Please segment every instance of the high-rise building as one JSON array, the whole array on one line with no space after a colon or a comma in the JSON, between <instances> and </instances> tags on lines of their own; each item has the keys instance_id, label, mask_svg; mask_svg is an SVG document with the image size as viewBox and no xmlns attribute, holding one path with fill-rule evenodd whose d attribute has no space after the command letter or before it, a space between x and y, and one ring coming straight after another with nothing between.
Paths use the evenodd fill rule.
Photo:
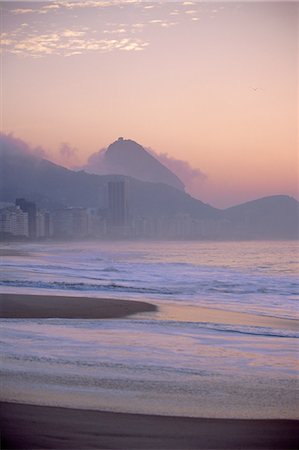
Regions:
<instances>
[{"instance_id":1,"label":"high-rise building","mask_svg":"<svg viewBox=\"0 0 299 450\"><path fill-rule=\"evenodd\" d=\"M125 227L127 220L127 198L126 185L125 180L114 180L108 182L108 218L109 224L113 227Z\"/></svg>"},{"instance_id":2,"label":"high-rise building","mask_svg":"<svg viewBox=\"0 0 299 450\"><path fill-rule=\"evenodd\" d=\"M33 202L28 201L23 198L18 198L15 203L17 207L18 205L22 211L27 213L28 215L28 221L29 237L31 238L35 238L37 234L37 213L36 204Z\"/></svg>"}]
</instances>

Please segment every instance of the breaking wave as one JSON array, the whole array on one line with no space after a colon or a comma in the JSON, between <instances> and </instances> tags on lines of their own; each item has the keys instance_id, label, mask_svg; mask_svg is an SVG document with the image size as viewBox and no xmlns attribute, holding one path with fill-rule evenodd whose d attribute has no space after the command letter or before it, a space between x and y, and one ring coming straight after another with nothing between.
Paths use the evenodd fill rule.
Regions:
<instances>
[{"instance_id":1,"label":"breaking wave","mask_svg":"<svg viewBox=\"0 0 299 450\"><path fill-rule=\"evenodd\" d=\"M166 288L162 288L157 289L148 287L141 287L126 285L119 284L111 282L108 282L104 284L93 284L80 282L74 283L55 281L52 282L42 281L14 280L0 280L0 286L21 288L19 287L30 288L61 290L90 291L97 291L101 292L106 291L117 292L149 294L164 295L177 295L179 292L175 290L171 290Z\"/></svg>"}]
</instances>

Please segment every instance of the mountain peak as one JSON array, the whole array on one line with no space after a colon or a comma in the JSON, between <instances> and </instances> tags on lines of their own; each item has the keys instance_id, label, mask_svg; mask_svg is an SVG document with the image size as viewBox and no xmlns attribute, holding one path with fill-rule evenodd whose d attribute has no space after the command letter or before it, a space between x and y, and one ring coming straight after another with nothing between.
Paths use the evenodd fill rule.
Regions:
<instances>
[{"instance_id":1,"label":"mountain peak","mask_svg":"<svg viewBox=\"0 0 299 450\"><path fill-rule=\"evenodd\" d=\"M126 139L120 137L109 146L104 154L103 161L104 165L108 171L110 173L126 175L145 181L167 184L180 190L184 190L184 185L181 180L138 143L130 139Z\"/></svg>"}]
</instances>

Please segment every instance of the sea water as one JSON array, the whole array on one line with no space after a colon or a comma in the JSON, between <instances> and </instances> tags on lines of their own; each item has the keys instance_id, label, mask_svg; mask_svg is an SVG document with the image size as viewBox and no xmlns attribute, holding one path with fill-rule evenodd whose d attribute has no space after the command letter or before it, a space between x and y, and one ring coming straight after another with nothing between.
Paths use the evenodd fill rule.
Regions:
<instances>
[{"instance_id":1,"label":"sea water","mask_svg":"<svg viewBox=\"0 0 299 450\"><path fill-rule=\"evenodd\" d=\"M2 245L10 250L19 251L18 256L2 256L1 261L0 292L129 299L147 301L156 304L159 311L140 314L123 319L100 320L48 319L1 319L1 370L2 400L30 403L126 412L210 417L297 418L298 346L299 331L296 327L298 296L298 246L295 242L99 242L27 243ZM202 311L215 311L208 321Z\"/></svg>"}]
</instances>

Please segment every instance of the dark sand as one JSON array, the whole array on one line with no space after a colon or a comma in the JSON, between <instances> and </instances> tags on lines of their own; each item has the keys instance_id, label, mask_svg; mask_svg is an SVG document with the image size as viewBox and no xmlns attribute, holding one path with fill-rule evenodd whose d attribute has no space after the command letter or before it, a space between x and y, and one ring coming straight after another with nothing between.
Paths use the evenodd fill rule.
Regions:
<instances>
[{"instance_id":1,"label":"dark sand","mask_svg":"<svg viewBox=\"0 0 299 450\"><path fill-rule=\"evenodd\" d=\"M0 293L0 318L59 318L82 319L98 319L119 318L138 313L156 311L156 306L145 302L113 299L105 299L72 297L64 296L34 295L12 294Z\"/></svg>"},{"instance_id":2,"label":"dark sand","mask_svg":"<svg viewBox=\"0 0 299 450\"><path fill-rule=\"evenodd\" d=\"M190 449L251 449L286 450L297 449L299 445L298 430L299 421L283 420L243 420L221 419L207 419L142 415L81 410L8 403L0 403L1 421L1 449L85 449L154 449L159 450Z\"/></svg>"}]
</instances>

